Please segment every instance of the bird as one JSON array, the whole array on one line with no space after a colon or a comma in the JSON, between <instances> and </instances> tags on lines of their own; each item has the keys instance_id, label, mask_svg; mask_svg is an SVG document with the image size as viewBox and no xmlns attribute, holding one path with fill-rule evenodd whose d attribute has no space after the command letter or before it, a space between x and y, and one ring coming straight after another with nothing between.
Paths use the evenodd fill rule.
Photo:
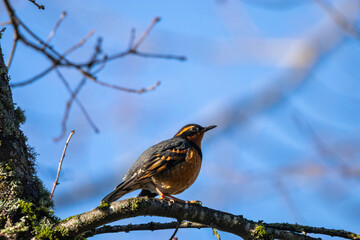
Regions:
<instances>
[{"instance_id":1,"label":"bird","mask_svg":"<svg viewBox=\"0 0 360 240\"><path fill-rule=\"evenodd\" d=\"M174 137L156 144L144 151L128 171L123 180L114 190L102 199L101 204L114 202L126 194L136 190L141 189L139 196L146 196L154 198L158 195L163 199L176 202L196 203L200 201L185 201L172 196L181 193L191 186L195 181L199 174L202 162L202 157L201 144L204 133L216 127L216 125L212 125L207 127L203 127L197 124L187 124L176 133Z\"/></svg>"}]
</instances>

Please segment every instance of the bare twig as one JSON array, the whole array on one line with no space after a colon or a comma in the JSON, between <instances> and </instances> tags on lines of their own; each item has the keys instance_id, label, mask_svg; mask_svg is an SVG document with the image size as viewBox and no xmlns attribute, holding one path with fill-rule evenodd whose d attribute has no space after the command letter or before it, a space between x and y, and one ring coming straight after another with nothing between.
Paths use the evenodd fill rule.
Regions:
<instances>
[{"instance_id":1,"label":"bare twig","mask_svg":"<svg viewBox=\"0 0 360 240\"><path fill-rule=\"evenodd\" d=\"M103 82L96 80L93 81L102 86L103 86L111 88L122 91L133 93L137 93L139 94L154 90L160 85L160 81L157 81L154 85L147 88L135 89L128 88L122 87L115 85Z\"/></svg>"},{"instance_id":2,"label":"bare twig","mask_svg":"<svg viewBox=\"0 0 360 240\"><path fill-rule=\"evenodd\" d=\"M59 77L65 85L68 90L71 94L71 98L67 101L66 106L65 112L62 120L61 125L62 128L60 136L54 139L54 141L58 141L64 137L66 132L66 127L71 108L74 100L76 99L78 103L80 103L77 98L77 96L80 91L85 84L87 79L85 78L82 79L76 88L75 91L72 91L69 85L66 80L60 72L61 71L57 71L57 73ZM97 43L95 47L95 50L91 58L91 60L93 60L97 58L102 52L101 46L102 44L102 38L98 38ZM98 129L93 122L85 109L82 105L83 104L79 104L79 105L83 112L86 118L97 134L99 131ZM88 65L87 68L88 71L94 66L92 65ZM87 38L86 36L83 40L85 39L85 42ZM72 51L68 51L74 48L72 48L66 52L70 52ZM77 44L77 46L82 46L78 44ZM90 31L90 35L91 37L91 33Z\"/></svg>"},{"instance_id":3,"label":"bare twig","mask_svg":"<svg viewBox=\"0 0 360 240\"><path fill-rule=\"evenodd\" d=\"M90 73L85 71L78 65L70 61L54 49L49 45L48 45L32 31L16 16L14 11L12 7L7 0L3 0L11 18L14 29L18 35L20 40L26 45L38 51L43 53L54 65L58 66L64 65L73 67L86 77L93 80L97 78ZM20 34L18 26L20 25L37 41L38 41L41 46L39 46L27 40L24 36Z\"/></svg>"},{"instance_id":4,"label":"bare twig","mask_svg":"<svg viewBox=\"0 0 360 240\"><path fill-rule=\"evenodd\" d=\"M181 61L185 61L188 59L184 56L173 55L167 54L161 54L149 53L145 53L136 51L132 54L137 55L143 57L156 58L169 59L173 59Z\"/></svg>"},{"instance_id":5,"label":"bare twig","mask_svg":"<svg viewBox=\"0 0 360 240\"><path fill-rule=\"evenodd\" d=\"M153 231L155 230L159 230L172 229L176 228L178 224L178 221L174 221L167 223L151 222L144 224L134 224L122 225L110 226L106 225L89 231L85 233L84 237L88 238L99 234L109 233L122 232L138 231L149 230ZM209 226L202 224L191 222L183 222L177 227L179 228L195 228L199 229L204 228L210 228Z\"/></svg>"},{"instance_id":6,"label":"bare twig","mask_svg":"<svg viewBox=\"0 0 360 240\"><path fill-rule=\"evenodd\" d=\"M8 63L9 67L15 55L16 47L19 41L25 45L45 56L52 64L47 68L33 77L24 81L11 84L11 87L18 87L33 83L48 74L55 68L58 75L72 96L67 103L65 113L62 122L62 131L60 137L64 137L66 132L66 124L72 104L74 100L78 103L87 120L96 132L99 131L89 116L83 105L78 101L76 97L78 93L82 88L86 82L86 78L91 80L100 85L122 91L141 94L145 92L154 90L161 83L158 81L152 86L147 88L135 89L128 88L104 82L97 79L96 74L102 70L107 62L132 54L142 57L146 57L170 59L174 59L184 61L186 57L166 54L157 54L137 52L137 48L142 44L160 18L158 17L154 18L150 25L141 36L137 42L135 42L135 29L132 30L129 43L129 49L120 53L116 53L110 56L102 53L101 46L101 41L98 41L94 54L88 61L81 63L74 63L68 59L68 55L80 47L84 45L94 32L92 31L79 42L63 53L59 52L49 44L54 37L62 22L66 16L66 12L63 12L50 33L46 41L43 40L28 27L16 14L9 0L3 0L6 9L10 18L9 22L12 26L14 30L14 40L12 49ZM80 82L76 90L72 92L67 82L58 70L59 67L68 67L76 70L81 73L84 77ZM28 0L39 7L35 0ZM22 34L21 30L24 30L27 34Z\"/></svg>"},{"instance_id":7,"label":"bare twig","mask_svg":"<svg viewBox=\"0 0 360 240\"><path fill-rule=\"evenodd\" d=\"M154 18L150 25L140 38L135 44L132 49L134 51L138 50L137 49L142 43L149 34L154 26L155 26L155 24L161 20L159 19L161 18L157 17L155 18Z\"/></svg>"},{"instance_id":8,"label":"bare twig","mask_svg":"<svg viewBox=\"0 0 360 240\"><path fill-rule=\"evenodd\" d=\"M53 185L53 187L50 195L50 199L52 199L56 186L59 184L58 182L61 170L62 165L65 155L67 148L68 145L71 139L71 138L75 132L75 130L72 130L67 140L61 157L58 168L56 179Z\"/></svg>"},{"instance_id":9,"label":"bare twig","mask_svg":"<svg viewBox=\"0 0 360 240\"><path fill-rule=\"evenodd\" d=\"M94 32L95 31L91 30L90 31L87 36L84 37L81 41L70 48L66 51L64 52L63 56L65 56L69 54L80 47L84 45L87 40L92 36L93 36Z\"/></svg>"},{"instance_id":10,"label":"bare twig","mask_svg":"<svg viewBox=\"0 0 360 240\"><path fill-rule=\"evenodd\" d=\"M147 57L152 57L151 54L137 54L136 50L142 43L149 34L156 22L160 21L160 18L155 18L149 27L144 33L141 37L136 43L133 48L118 54L108 57L106 56L101 59L92 59L85 63L80 64L76 64L67 59L65 56L69 53L80 46L86 41L87 37L81 42L77 44L71 48L63 54L61 54L54 49L39 37L26 26L16 15L14 10L10 4L8 0L3 0L11 20L14 30L18 36L18 40L22 42L33 49L42 53L53 63L54 67L62 66L71 67L79 71L85 77L98 82L95 76L88 71L86 71L82 68L89 66L100 64L104 64L109 61L131 54ZM39 74L29 80L19 83L11 85L12 87L23 86L27 84L31 83L48 73L48 71L44 71L43 74ZM19 30L19 25L32 37L41 45L39 46L36 44L31 42L25 37L21 34ZM164 55L163 59L164 58L170 59L185 60L184 56L178 56ZM101 84L104 86L108 86L115 89L127 91L127 88L111 86L107 84ZM162 58L161 54L157 55L153 55L153 57ZM142 91L133 91L131 90L127 92L144 92ZM56 32L57 27L55 27L53 32ZM62 21L58 21L59 24ZM49 38L51 41L51 36Z\"/></svg>"},{"instance_id":11,"label":"bare twig","mask_svg":"<svg viewBox=\"0 0 360 240\"><path fill-rule=\"evenodd\" d=\"M83 105L77 97L77 95L81 88L85 83L86 78L83 78L79 85L74 92L72 90L69 84L65 78L58 69L55 69L56 72L60 79L63 83L68 91L71 95L71 99L67 101L65 113L61 123L62 129L60 136L56 138L54 138L54 141L58 141L62 139L65 135L66 131L66 125L71 107L74 100L75 100L86 119L97 134L100 131L92 120L87 111Z\"/></svg>"},{"instance_id":12,"label":"bare twig","mask_svg":"<svg viewBox=\"0 0 360 240\"><path fill-rule=\"evenodd\" d=\"M14 56L16 48L19 38L19 35L18 37L17 32L14 32L14 39L11 51L7 64L7 68L9 69L12 62L12 60Z\"/></svg>"},{"instance_id":13,"label":"bare twig","mask_svg":"<svg viewBox=\"0 0 360 240\"><path fill-rule=\"evenodd\" d=\"M177 222L175 229L173 233L169 239L169 240L173 240L175 236L178 231L179 227L182 222L183 221L178 219Z\"/></svg>"},{"instance_id":14,"label":"bare twig","mask_svg":"<svg viewBox=\"0 0 360 240\"><path fill-rule=\"evenodd\" d=\"M51 66L33 77L27 80L20 82L10 84L11 87L15 87L24 86L28 84L32 83L38 80L46 75L58 66L55 64ZM66 51L64 52L63 56L65 56L69 54L75 50L83 45L93 34L94 33L93 30L91 30L88 35L84 37L81 41L70 48Z\"/></svg>"},{"instance_id":15,"label":"bare twig","mask_svg":"<svg viewBox=\"0 0 360 240\"><path fill-rule=\"evenodd\" d=\"M49 73L54 69L57 67L54 65L53 65L49 67L43 71L31 78L27 80L22 82L12 83L10 85L11 87L15 87L24 86L34 82L43 77Z\"/></svg>"},{"instance_id":16,"label":"bare twig","mask_svg":"<svg viewBox=\"0 0 360 240\"><path fill-rule=\"evenodd\" d=\"M45 44L48 45L55 35L55 34L61 23L63 21L67 14L66 11L63 11L60 17L56 23L54 27L49 34L47 41L46 40ZM45 46L44 47L45 49Z\"/></svg>"},{"instance_id":17,"label":"bare twig","mask_svg":"<svg viewBox=\"0 0 360 240\"><path fill-rule=\"evenodd\" d=\"M36 6L38 7L38 9L43 10L46 8L44 7L46 6L37 4L35 0L28 0L31 2Z\"/></svg>"},{"instance_id":18,"label":"bare twig","mask_svg":"<svg viewBox=\"0 0 360 240\"><path fill-rule=\"evenodd\" d=\"M0 23L0 26L4 26L12 24L11 23L11 21L6 21L8 22L4 22Z\"/></svg>"},{"instance_id":19,"label":"bare twig","mask_svg":"<svg viewBox=\"0 0 360 240\"><path fill-rule=\"evenodd\" d=\"M279 223L264 223L265 226L281 230L286 230L301 233L307 233L322 234L334 237L334 236L343 238L347 239L351 239L355 240L360 239L360 235L347 231L343 230L329 229L321 227L317 227L307 226L297 224Z\"/></svg>"},{"instance_id":20,"label":"bare twig","mask_svg":"<svg viewBox=\"0 0 360 240\"><path fill-rule=\"evenodd\" d=\"M129 48L127 49L133 49L133 47L136 35L136 30L134 28L132 29L131 30L129 44Z\"/></svg>"}]
</instances>

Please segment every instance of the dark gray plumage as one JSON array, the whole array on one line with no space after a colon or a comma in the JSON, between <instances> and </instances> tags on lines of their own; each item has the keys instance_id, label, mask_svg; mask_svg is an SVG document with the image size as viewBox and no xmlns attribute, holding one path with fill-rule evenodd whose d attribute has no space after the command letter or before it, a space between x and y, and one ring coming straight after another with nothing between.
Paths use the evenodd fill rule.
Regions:
<instances>
[{"instance_id":1,"label":"dark gray plumage","mask_svg":"<svg viewBox=\"0 0 360 240\"><path fill-rule=\"evenodd\" d=\"M138 189L143 189L139 196L145 196L154 197L159 194L164 197L179 193L189 187L195 180L200 169L202 154L200 146L204 132L215 127L215 126L204 128L196 124L189 124L180 129L176 135L172 138L161 142L149 148L141 154L129 170L123 179L123 182L118 185L115 190L106 196L101 202L111 202L115 201L128 193ZM169 186L169 183L174 180L173 186ZM184 180L181 179L181 174L184 174ZM179 179L185 183L179 182L175 179ZM174 177L172 180L172 173Z\"/></svg>"}]
</instances>

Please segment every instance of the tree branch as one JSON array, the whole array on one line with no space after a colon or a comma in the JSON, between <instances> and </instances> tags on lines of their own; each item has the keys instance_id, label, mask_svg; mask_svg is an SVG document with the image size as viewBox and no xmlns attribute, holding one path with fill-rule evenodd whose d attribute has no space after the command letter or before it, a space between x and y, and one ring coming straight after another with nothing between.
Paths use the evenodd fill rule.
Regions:
<instances>
[{"instance_id":1,"label":"tree branch","mask_svg":"<svg viewBox=\"0 0 360 240\"><path fill-rule=\"evenodd\" d=\"M7 64L7 68L9 69L12 62L12 60L14 56L15 52L19 37L17 34L17 32L14 32L14 39L11 51Z\"/></svg>"},{"instance_id":2,"label":"tree branch","mask_svg":"<svg viewBox=\"0 0 360 240\"><path fill-rule=\"evenodd\" d=\"M52 62L53 68L60 66L66 66L77 70L85 77L92 80L101 85L127 92L141 93L146 91L146 88L139 91L109 84L100 82L95 75L84 69L90 66L101 65L118 58L133 54L144 57L148 57L170 59L174 59L182 61L187 59L183 56L163 54L156 54L138 53L137 49L149 34L154 26L160 19L159 17L154 18L151 24L136 43L132 47L125 51L113 55L109 57L105 56L101 58L90 59L88 62L77 64L69 60L66 55L82 45L92 33L87 36L83 41L71 48L63 54L60 53L48 44L51 40L60 24L64 18L65 14L62 15L51 32L47 41L43 40L39 37L28 27L20 19L15 13L15 11L8 0L3 0L16 36L14 46L16 46L17 41L19 41L42 54ZM29 80L11 85L13 87L23 86L32 83L50 72L48 68L45 71ZM19 31L21 26L35 41L35 43L32 42ZM133 42L134 34L130 38L130 42ZM35 4L35 0L31 2Z\"/></svg>"},{"instance_id":3,"label":"tree branch","mask_svg":"<svg viewBox=\"0 0 360 240\"><path fill-rule=\"evenodd\" d=\"M135 51L137 50L137 49L142 43L149 34L154 26L155 26L156 23L160 21L160 17L155 17L157 18L154 18L147 30L146 30L140 38L131 49Z\"/></svg>"},{"instance_id":4,"label":"tree branch","mask_svg":"<svg viewBox=\"0 0 360 240\"><path fill-rule=\"evenodd\" d=\"M56 179L54 182L52 190L50 195L50 199L52 199L56 186L59 184L58 182L61 170L62 165L65 155L68 145L71 139L71 138L75 132L75 130L72 130L66 142L61 158L59 162L59 163Z\"/></svg>"},{"instance_id":5,"label":"tree branch","mask_svg":"<svg viewBox=\"0 0 360 240\"><path fill-rule=\"evenodd\" d=\"M37 1L34 0L28 0L35 5L37 7L38 7L39 10L44 10L45 8L45 6L43 5L41 5L35 2Z\"/></svg>"},{"instance_id":6,"label":"tree branch","mask_svg":"<svg viewBox=\"0 0 360 240\"><path fill-rule=\"evenodd\" d=\"M46 44L47 46L54 37L57 30L62 22L65 18L67 14L64 10L61 15L55 25L52 30L49 34L48 38L46 42ZM44 47L45 49L45 46Z\"/></svg>"},{"instance_id":7,"label":"tree branch","mask_svg":"<svg viewBox=\"0 0 360 240\"><path fill-rule=\"evenodd\" d=\"M270 223L268 224L264 223L265 226L282 230L286 230L301 233L311 233L328 235L329 236L334 237L334 236L343 238L356 240L360 239L360 235L347 231L344 230L328 229L321 227L304 226L302 225L297 224L281 223Z\"/></svg>"},{"instance_id":8,"label":"tree branch","mask_svg":"<svg viewBox=\"0 0 360 240\"><path fill-rule=\"evenodd\" d=\"M178 223L177 221L172 221L174 222L163 223L155 222L151 222L144 224L135 224L121 225L111 226L107 225L89 231L85 233L84 237L86 238L94 236L99 234L110 233L122 232L139 231L149 230L152 231L156 230L175 229ZM195 223L191 222L184 222L180 224L178 228L195 228L199 229L204 228L210 228L209 226L202 224Z\"/></svg>"},{"instance_id":9,"label":"tree branch","mask_svg":"<svg viewBox=\"0 0 360 240\"><path fill-rule=\"evenodd\" d=\"M62 12L62 14L49 34L47 40L43 40L22 21L17 15L9 0L2 0L9 16L10 21L2 24L11 24L14 30L14 40L7 66L9 67L15 55L15 52L18 42L20 42L44 56L51 62L50 66L28 80L10 84L11 87L18 87L33 83L51 72L55 69L57 73L68 89L67 82L60 74L59 67L67 67L75 70L81 73L84 78L81 82L79 87L73 94L70 88L71 97L66 106L65 114L62 123L62 131L60 136L57 140L65 136L66 129L66 125L71 106L74 100L77 101L86 118L95 131L99 131L87 113L84 107L76 98L78 93L88 78L97 84L110 88L131 93L135 93L139 94L150 91L155 90L160 83L159 81L147 88L135 89L124 87L102 81L97 78L97 73L101 71L107 62L130 55L136 55L140 57L160 58L167 59L173 59L183 61L187 59L183 56L165 54L158 54L137 52L137 50L149 35L155 25L161 19L158 17L154 18L149 26L136 42L135 39L135 30L132 30L130 38L129 48L124 51L113 54L109 56L101 51L101 38L96 47L94 55L87 61L80 63L75 63L68 58L68 55L85 44L88 39L93 35L92 29L89 34L83 38L80 42L71 47L66 51L61 53L49 44L54 37L66 16L66 12ZM38 5L34 0L28 0L40 8L43 5ZM23 30L26 34L23 35Z\"/></svg>"},{"instance_id":10,"label":"tree branch","mask_svg":"<svg viewBox=\"0 0 360 240\"><path fill-rule=\"evenodd\" d=\"M237 235L245 239L253 239L257 238L266 239L270 237L277 239L306 240L314 240L315 238L299 233L299 225L295 228L290 227L296 225L289 225L287 229L283 229L279 228L275 225L271 225L261 222L257 222L246 219L240 215L235 215L201 206L196 204L174 203L158 199L152 199L141 197L131 198L112 203L109 205L103 205L90 211L84 213L67 219L58 224L57 228L62 227L66 228L70 236L74 236L88 232L88 234L97 230L92 230L107 223L119 220L139 216L159 216L180 219L204 225ZM335 234L334 231L340 233L345 231L322 228L321 234L323 234L331 236ZM359 235L350 232L347 236L351 239L359 239ZM308 233L319 233L308 228ZM152 230L150 223L148 230Z\"/></svg>"},{"instance_id":11,"label":"tree branch","mask_svg":"<svg viewBox=\"0 0 360 240\"><path fill-rule=\"evenodd\" d=\"M75 90L73 92L68 82L58 69L56 69L56 72L60 79L63 83L68 91L71 94L71 98L67 101L66 106L65 112L61 123L61 129L62 127L61 133L59 137L54 138L54 141L58 141L64 137L66 132L67 127L66 129L67 122L71 108L72 104L75 100L86 119L90 125L94 130L98 134L99 130L93 121L85 108L78 98L77 95L80 90L84 85L86 82L86 78L83 78Z\"/></svg>"}]
</instances>

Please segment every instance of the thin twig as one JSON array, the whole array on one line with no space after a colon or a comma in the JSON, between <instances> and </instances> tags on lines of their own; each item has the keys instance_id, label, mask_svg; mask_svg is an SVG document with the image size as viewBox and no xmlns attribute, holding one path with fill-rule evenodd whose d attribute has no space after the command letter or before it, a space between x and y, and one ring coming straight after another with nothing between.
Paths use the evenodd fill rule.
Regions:
<instances>
[{"instance_id":1,"label":"thin twig","mask_svg":"<svg viewBox=\"0 0 360 240\"><path fill-rule=\"evenodd\" d=\"M54 54L59 57L62 56L50 46L47 46L45 42L32 31L27 26L27 25L18 18L14 12L14 16L17 20L19 25L21 25L24 29L27 32L37 41L43 46L45 46ZM25 37L24 40L26 40Z\"/></svg>"},{"instance_id":2,"label":"thin twig","mask_svg":"<svg viewBox=\"0 0 360 240\"><path fill-rule=\"evenodd\" d=\"M67 126L67 121L69 117L69 115L73 101L76 97L76 91L74 91L71 95L71 99L67 101L66 106L65 112L63 118L61 122L61 132L59 137L54 138L55 143L56 142L62 139L65 135L67 129L66 124ZM64 79L63 78L60 72L58 70L57 73L59 75L60 79ZM83 80L87 78L85 78L80 82L83 83L82 86L85 82L85 80ZM98 130L97 127L96 130ZM65 78L64 80L66 81Z\"/></svg>"},{"instance_id":3,"label":"thin twig","mask_svg":"<svg viewBox=\"0 0 360 240\"><path fill-rule=\"evenodd\" d=\"M147 88L135 89L126 88L111 84L99 81L100 80L93 80L93 81L102 86L108 87L111 88L122 91L133 93L137 93L139 94L154 90L160 85L160 81L157 81L154 85Z\"/></svg>"},{"instance_id":4,"label":"thin twig","mask_svg":"<svg viewBox=\"0 0 360 240\"><path fill-rule=\"evenodd\" d=\"M100 234L108 233L123 232L135 231L150 230L152 231L157 230L173 229L177 227L178 221L174 221L167 223L151 222L144 224L136 224L120 225L110 226L106 225L89 231L85 233L85 237L87 238ZM178 227L179 228L195 228L199 229L204 228L210 228L209 226L202 224L191 222L182 222Z\"/></svg>"},{"instance_id":5,"label":"thin twig","mask_svg":"<svg viewBox=\"0 0 360 240\"><path fill-rule=\"evenodd\" d=\"M97 78L88 72L83 70L80 66L70 61L63 55L62 55L51 47L52 46L48 45L34 33L21 21L18 19L10 5L9 3L8 6L8 10L12 12L13 16L12 18L16 19L21 26L36 40L44 47L40 47L30 42L25 38L20 35L18 29L17 31L19 35L19 40L20 40L25 44L40 52L42 52L53 64L58 65L63 65L70 66L76 69L86 77L90 79L94 80ZM47 52L46 51L47 48L51 53ZM7 2L7 0L3 1ZM54 54L55 56L51 55Z\"/></svg>"},{"instance_id":6,"label":"thin twig","mask_svg":"<svg viewBox=\"0 0 360 240\"><path fill-rule=\"evenodd\" d=\"M146 53L135 51L137 52L133 52L134 55L137 55L142 57L157 58L169 59L173 59L181 61L185 61L188 59L184 56L175 55L167 54L160 54L150 53Z\"/></svg>"},{"instance_id":7,"label":"thin twig","mask_svg":"<svg viewBox=\"0 0 360 240\"><path fill-rule=\"evenodd\" d=\"M180 225L182 221L183 220L179 220L178 218L177 222L176 227L173 233L169 239L169 240L173 240L173 239L178 231Z\"/></svg>"},{"instance_id":8,"label":"thin twig","mask_svg":"<svg viewBox=\"0 0 360 240\"><path fill-rule=\"evenodd\" d=\"M24 86L28 84L32 83L48 74L50 72L58 66L54 65L46 69L40 73L29 79L21 82L15 83L10 84L11 87L17 87ZM84 37L81 41L70 48L66 51L64 52L63 56L65 56L69 54L75 50L83 45L93 34L94 33L93 30L91 30L88 35Z\"/></svg>"},{"instance_id":9,"label":"thin twig","mask_svg":"<svg viewBox=\"0 0 360 240\"><path fill-rule=\"evenodd\" d=\"M36 6L38 7L38 9L43 10L46 8L44 7L46 6L37 4L35 0L28 0L31 2Z\"/></svg>"},{"instance_id":10,"label":"thin twig","mask_svg":"<svg viewBox=\"0 0 360 240\"><path fill-rule=\"evenodd\" d=\"M0 23L0 26L4 26L12 24L11 23L11 21L6 21L8 22L4 22Z\"/></svg>"},{"instance_id":11,"label":"thin twig","mask_svg":"<svg viewBox=\"0 0 360 240\"><path fill-rule=\"evenodd\" d=\"M70 112L73 103L76 98L77 100L77 96L80 91L85 84L87 79L83 78L73 92L66 80L60 72L61 71L57 71L57 73L60 78L64 83L71 95L70 99L67 101L66 106L65 112L61 123L61 128L62 128L60 136L54 139L54 141L58 141L64 137L66 132L66 127ZM91 62L97 58L102 52L102 39L103 38L99 37L96 44L94 53L92 54L90 62ZM95 131L97 133L99 132L98 128L95 125L88 114L84 107L80 103L80 108L82 109L85 116L88 121ZM94 66L90 64L90 65L87 66L87 70L90 71L90 69ZM68 50L67 52L72 52Z\"/></svg>"},{"instance_id":12,"label":"thin twig","mask_svg":"<svg viewBox=\"0 0 360 240\"><path fill-rule=\"evenodd\" d=\"M16 32L14 32L14 38L12 47L11 51L7 64L7 68L9 69L11 65L14 55L16 48L19 38Z\"/></svg>"},{"instance_id":13,"label":"thin twig","mask_svg":"<svg viewBox=\"0 0 360 240\"><path fill-rule=\"evenodd\" d=\"M13 26L15 34L13 45L8 64L10 66L13 59L18 41L19 41L32 49L41 53L52 63L52 65L28 80L21 82L11 84L11 87L18 87L33 83L48 74L55 68L58 74L72 96L67 103L66 109L62 123L62 132L61 137L65 136L67 122L69 114L73 101L77 101L86 118L95 131L99 131L92 121L83 105L78 101L76 97L84 85L87 78L100 85L122 91L139 94L153 90L161 83L158 81L152 86L147 88L135 89L128 88L100 81L96 78L96 74L102 70L107 62L132 54L137 56L170 59L185 60L185 57L181 56L144 53L137 52L137 50L149 35L156 23L160 21L159 17L154 18L150 25L141 36L137 42L135 42L135 29L132 29L129 44L129 48L125 51L108 56L102 53L101 46L101 39L97 45L95 51L91 59L84 63L77 64L69 60L66 56L80 47L94 34L92 30L86 37L63 53L61 54L49 44L54 37L66 15L66 12L63 12L50 33L46 41L43 40L36 34L15 14L15 10L10 3L10 0L3 0L10 19L9 23ZM67 81L59 75L60 73L57 69L60 67L69 67L78 71L86 78L82 79L76 90L72 92L68 85ZM35 0L28 0L39 7ZM22 34L20 30L26 31L26 35Z\"/></svg>"},{"instance_id":14,"label":"thin twig","mask_svg":"<svg viewBox=\"0 0 360 240\"><path fill-rule=\"evenodd\" d=\"M16 83L11 83L10 86L13 87L17 87L24 86L26 85L34 82L42 77L43 77L49 73L54 69L57 67L54 65L53 65L49 67L40 73L29 79L25 81Z\"/></svg>"},{"instance_id":15,"label":"thin twig","mask_svg":"<svg viewBox=\"0 0 360 240\"><path fill-rule=\"evenodd\" d=\"M136 35L136 31L134 27L133 29L132 27L130 35L129 45L128 49L133 49L133 47Z\"/></svg>"},{"instance_id":16,"label":"thin twig","mask_svg":"<svg viewBox=\"0 0 360 240\"><path fill-rule=\"evenodd\" d=\"M64 52L63 56L65 56L69 54L75 50L80 47L92 36L93 36L94 32L95 31L91 30L90 31L87 36L84 37L81 41L70 48L68 50Z\"/></svg>"},{"instance_id":17,"label":"thin twig","mask_svg":"<svg viewBox=\"0 0 360 240\"><path fill-rule=\"evenodd\" d=\"M67 14L66 11L63 11L60 17L56 23L54 27L49 34L47 41L45 43L47 46L53 38L54 38L55 34L61 23L65 18ZM45 46L44 47L45 49Z\"/></svg>"},{"instance_id":18,"label":"thin twig","mask_svg":"<svg viewBox=\"0 0 360 240\"><path fill-rule=\"evenodd\" d=\"M50 195L50 199L52 199L56 186L59 184L58 182L61 170L62 165L65 155L67 148L68 145L71 139L71 138L75 132L75 130L72 130L67 140L61 157L58 168L56 179L53 185L53 187Z\"/></svg>"},{"instance_id":19,"label":"thin twig","mask_svg":"<svg viewBox=\"0 0 360 240\"><path fill-rule=\"evenodd\" d=\"M105 61L98 67L93 71L93 74L95 74L99 72L104 68L106 63L107 55L104 55L104 57Z\"/></svg>"},{"instance_id":20,"label":"thin twig","mask_svg":"<svg viewBox=\"0 0 360 240\"><path fill-rule=\"evenodd\" d=\"M62 130L60 136L56 138L54 138L54 141L58 141L63 138L66 132L66 125L70 111L73 101L75 100L83 114L84 114L86 119L97 134L99 131L95 124L92 120L87 111L83 105L77 97L77 95L80 90L85 83L87 78L83 78L79 85L78 86L75 91L72 91L72 90L69 84L65 78L57 68L56 72L60 79L64 84L66 88L71 95L71 98L67 101L66 106L65 113L62 120L61 127L62 125Z\"/></svg>"},{"instance_id":21,"label":"thin twig","mask_svg":"<svg viewBox=\"0 0 360 240\"><path fill-rule=\"evenodd\" d=\"M355 233L343 230L329 229L321 227L317 227L307 226L297 224L281 223L264 223L264 226L280 230L284 230L301 233L308 233L321 234L328 235L334 237L334 236L349 239L360 239L360 235Z\"/></svg>"},{"instance_id":22,"label":"thin twig","mask_svg":"<svg viewBox=\"0 0 360 240\"><path fill-rule=\"evenodd\" d=\"M160 17L155 17L157 18L154 18L150 25L140 38L135 44L132 49L132 50L136 51L137 49L142 43L149 34L154 26L155 26L156 23L160 21Z\"/></svg>"}]
</instances>

